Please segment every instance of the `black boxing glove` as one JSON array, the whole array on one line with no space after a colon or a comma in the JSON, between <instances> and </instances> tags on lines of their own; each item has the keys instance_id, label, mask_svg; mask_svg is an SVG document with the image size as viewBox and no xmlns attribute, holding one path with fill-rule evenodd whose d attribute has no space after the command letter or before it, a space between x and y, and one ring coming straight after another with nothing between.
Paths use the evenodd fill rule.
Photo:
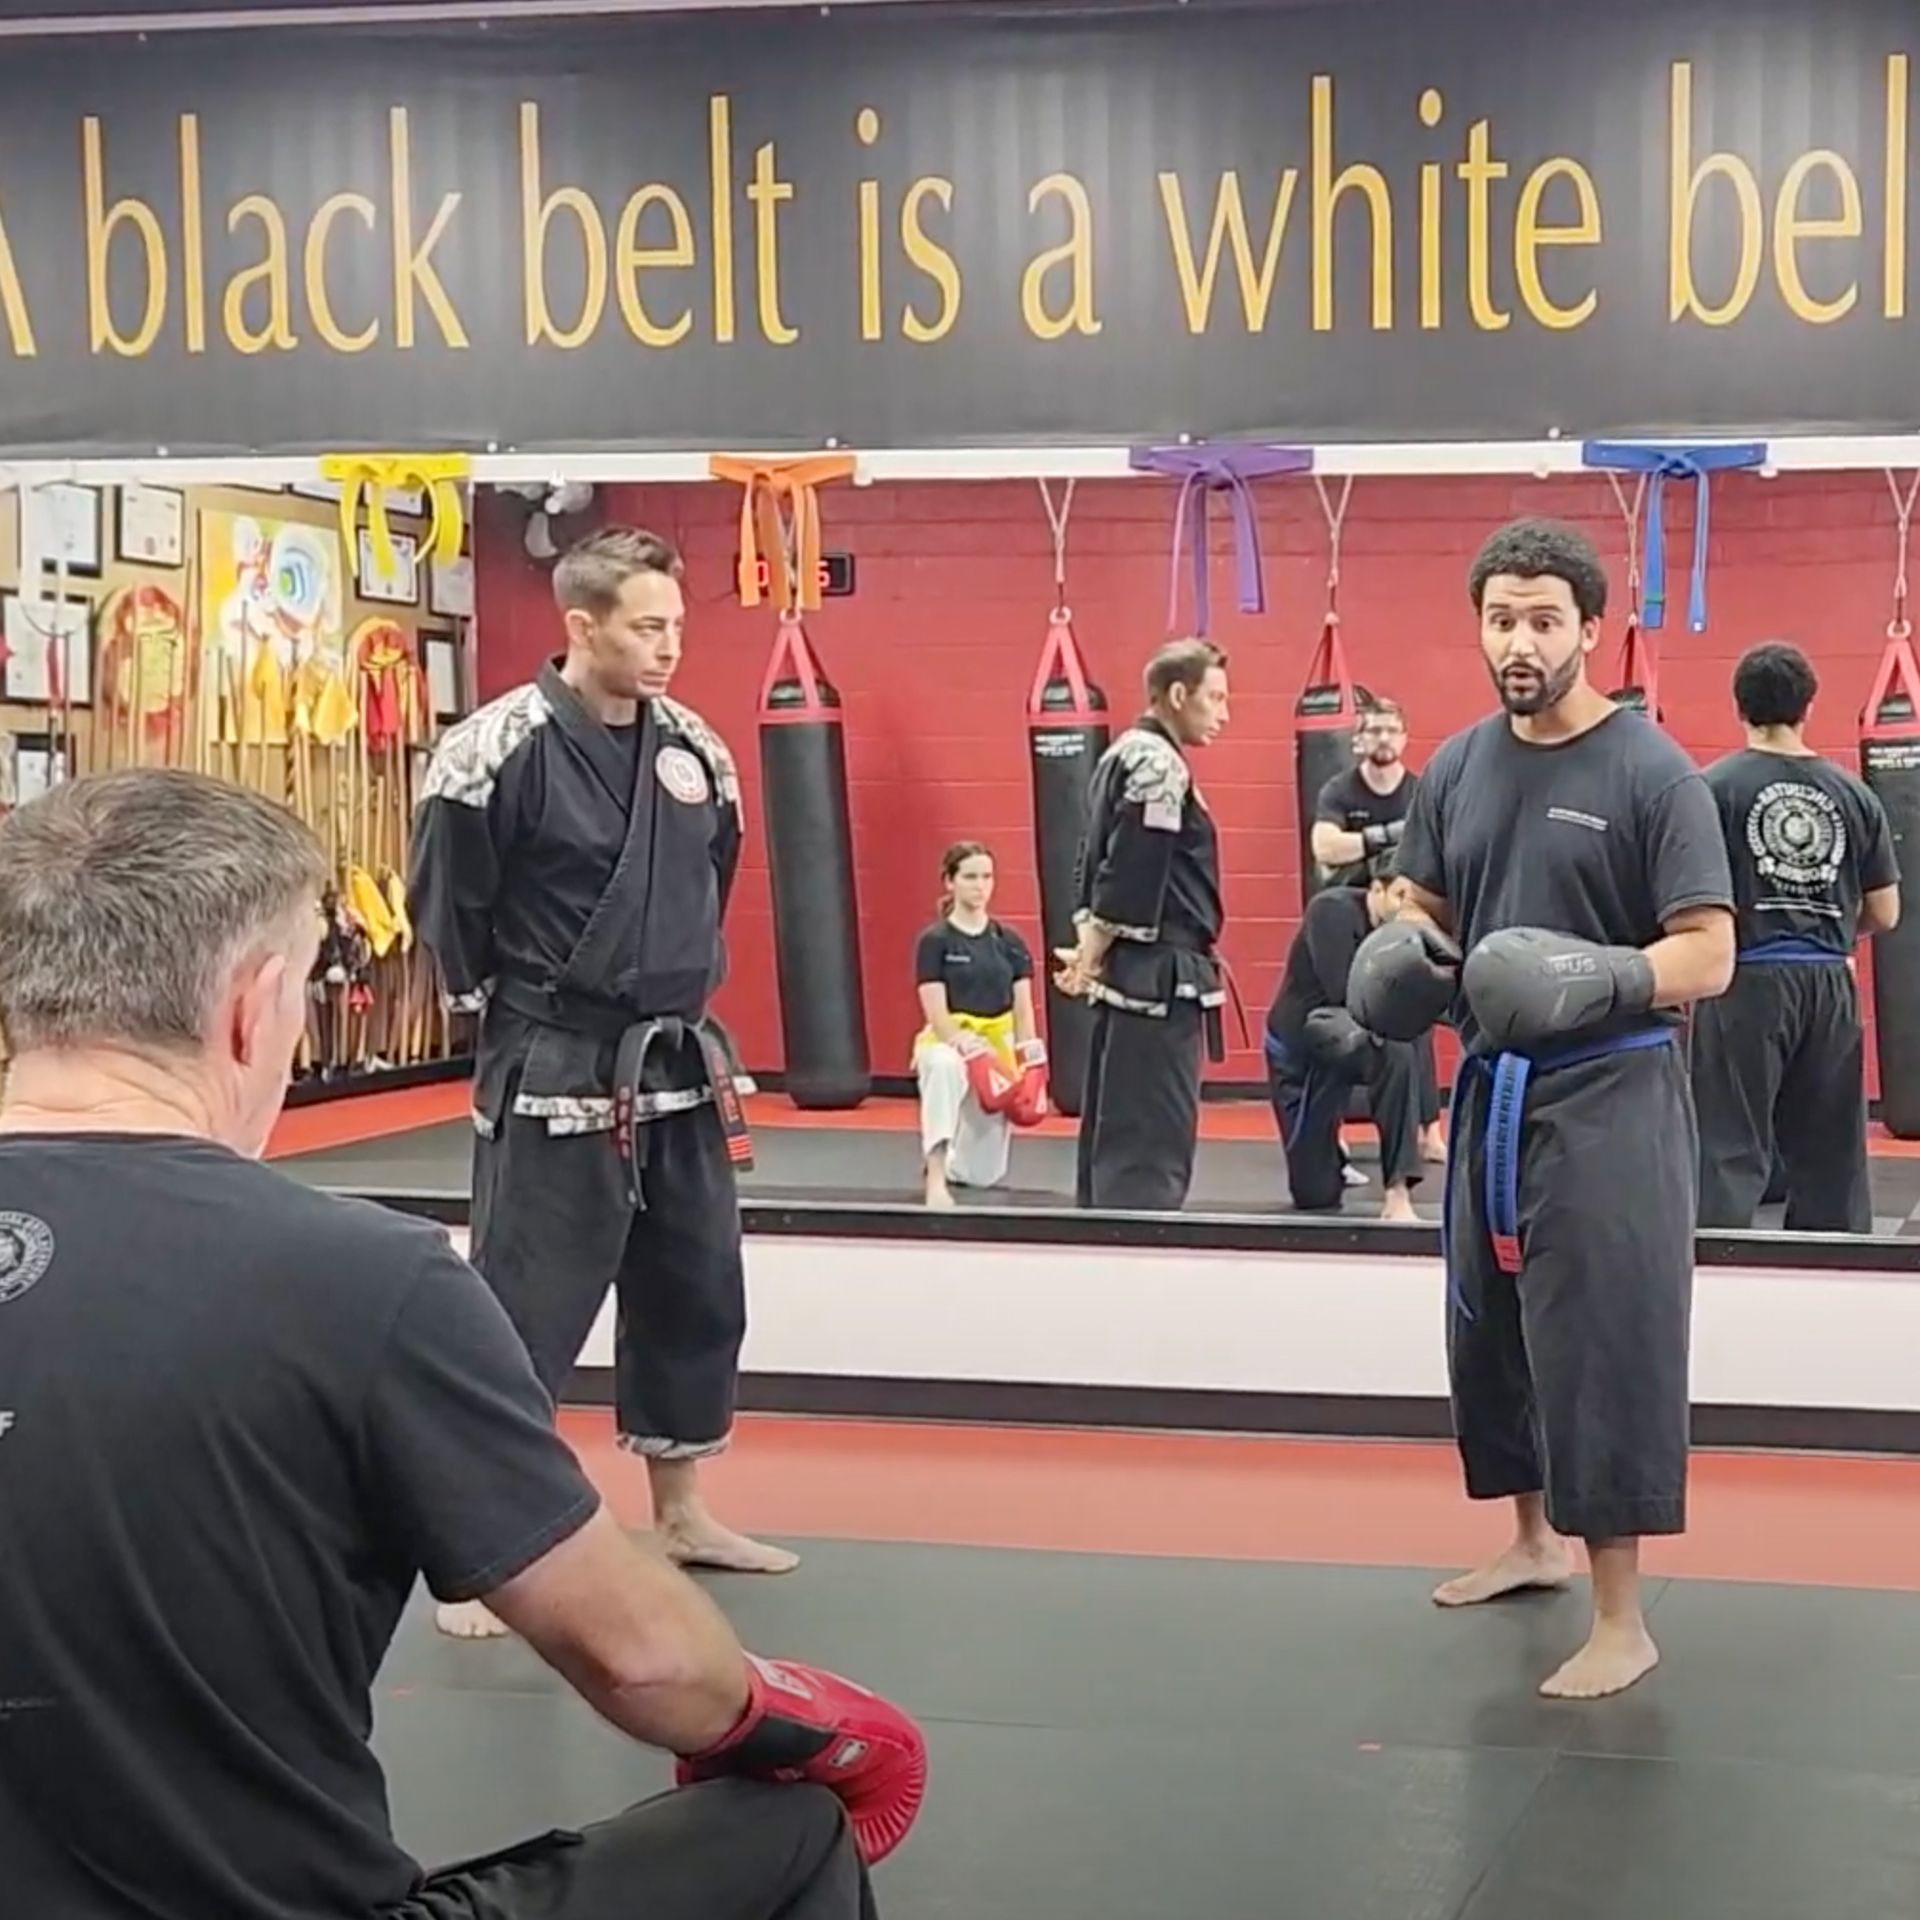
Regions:
<instances>
[{"instance_id":1,"label":"black boxing glove","mask_svg":"<svg viewBox=\"0 0 1920 1920\"><path fill-rule=\"evenodd\" d=\"M1459 983L1460 950L1435 924L1406 917L1379 926L1360 943L1350 970L1346 999L1347 1010L1362 1027L1386 1040L1414 1041L1426 1033L1448 1011Z\"/></svg>"},{"instance_id":2,"label":"black boxing glove","mask_svg":"<svg viewBox=\"0 0 1920 1920\"><path fill-rule=\"evenodd\" d=\"M1506 928L1483 937L1465 962L1460 979L1469 1007L1482 1034L1495 1050L1521 1049L1580 1034L1618 1015L1644 1014L1651 1009L1655 991L1653 968L1645 952L1637 948L1606 946L1541 928Z\"/></svg>"},{"instance_id":3,"label":"black boxing glove","mask_svg":"<svg viewBox=\"0 0 1920 1920\"><path fill-rule=\"evenodd\" d=\"M1361 836L1367 854L1377 854L1398 846L1405 834L1405 819L1383 824L1370 824L1362 829Z\"/></svg>"},{"instance_id":4,"label":"black boxing glove","mask_svg":"<svg viewBox=\"0 0 1920 1920\"><path fill-rule=\"evenodd\" d=\"M1364 1068L1381 1045L1378 1037L1359 1024L1349 1012L1339 1007L1321 1007L1310 1012L1303 1021L1302 1046L1311 1061L1348 1073Z\"/></svg>"}]
</instances>

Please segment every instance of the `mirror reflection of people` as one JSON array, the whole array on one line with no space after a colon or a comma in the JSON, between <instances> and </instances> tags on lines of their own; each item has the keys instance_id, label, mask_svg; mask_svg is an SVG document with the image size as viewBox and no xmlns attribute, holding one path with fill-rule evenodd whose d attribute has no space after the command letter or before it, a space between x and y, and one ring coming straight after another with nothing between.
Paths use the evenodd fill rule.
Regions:
<instances>
[{"instance_id":1,"label":"mirror reflection of people","mask_svg":"<svg viewBox=\"0 0 1920 1920\"><path fill-rule=\"evenodd\" d=\"M1377 859L1399 845L1420 778L1405 762L1409 730L1404 710L1396 700L1371 696L1358 715L1352 740L1354 765L1324 783L1317 797L1309 847L1325 884L1365 889ZM1437 1163L1445 1159L1434 1045L1430 1033L1417 1042L1416 1057L1420 1075L1420 1146L1425 1159ZM1347 1163L1345 1178L1350 1185L1364 1185L1365 1177Z\"/></svg>"},{"instance_id":2,"label":"mirror reflection of people","mask_svg":"<svg viewBox=\"0 0 1920 1920\"><path fill-rule=\"evenodd\" d=\"M1784 1166L1787 1231L1872 1232L1864 1088L1864 1040L1856 981L1849 963L1858 936L1890 932L1900 915L1899 870L1889 821L1879 798L1861 779L1807 746L1804 731L1819 682L1800 651L1776 642L1752 648L1736 665L1732 689L1748 745L1712 764L1705 777L1718 805L1734 878L1738 953L1733 986L1695 1011L1691 1071L1700 1132L1700 1226L1749 1229L1766 1190L1776 1149Z\"/></svg>"},{"instance_id":3,"label":"mirror reflection of people","mask_svg":"<svg viewBox=\"0 0 1920 1920\"><path fill-rule=\"evenodd\" d=\"M1018 932L989 916L995 876L993 855L983 843L963 842L948 848L941 862L941 917L920 935L916 947L916 983L925 1025L915 1041L914 1064L919 1085L925 1200L930 1207L953 1207L952 1185L989 1189L1005 1180L1010 1152L1011 1119L1004 1112L986 1112L969 1083L968 1063L976 1054L994 1053L1011 1076L1023 1067L1045 1063L1046 1053L1036 1029L1031 952Z\"/></svg>"},{"instance_id":4,"label":"mirror reflection of people","mask_svg":"<svg viewBox=\"0 0 1920 1920\"><path fill-rule=\"evenodd\" d=\"M1272 1101L1281 1136L1293 1206L1299 1211L1333 1211L1341 1206L1345 1180L1339 1128L1353 1087L1366 1085L1380 1142L1383 1222L1417 1223L1410 1188L1420 1180L1418 1042L1383 1040L1360 1027L1345 1007L1352 959L1368 933L1397 915L1388 854L1381 853L1365 888L1342 886L1322 890L1308 902L1267 1019L1265 1048Z\"/></svg>"},{"instance_id":5,"label":"mirror reflection of people","mask_svg":"<svg viewBox=\"0 0 1920 1920\"><path fill-rule=\"evenodd\" d=\"M1077 1204L1083 1208L1178 1212L1190 1189L1197 1139L1203 1055L1222 1058L1223 977L1216 951L1224 923L1217 830L1194 781L1187 753L1211 743L1228 721L1226 654L1203 639L1168 642L1152 657L1144 679L1149 710L1114 742L1094 769L1078 874L1075 947L1057 953L1059 990L1095 1003L1078 1142Z\"/></svg>"}]
</instances>

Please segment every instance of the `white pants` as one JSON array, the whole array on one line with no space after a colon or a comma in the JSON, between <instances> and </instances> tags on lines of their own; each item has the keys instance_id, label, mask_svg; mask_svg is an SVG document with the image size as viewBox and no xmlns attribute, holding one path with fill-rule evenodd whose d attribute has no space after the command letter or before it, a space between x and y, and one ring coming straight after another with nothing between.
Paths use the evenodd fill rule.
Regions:
<instances>
[{"instance_id":1,"label":"white pants","mask_svg":"<svg viewBox=\"0 0 1920 1920\"><path fill-rule=\"evenodd\" d=\"M998 1185L1006 1176L1010 1152L1011 1123L1005 1115L987 1115L973 1095L962 1056L948 1044L935 1042L920 1048L915 1062L920 1094L922 1153L929 1158L940 1148L948 1147L948 1177L959 1185L983 1188Z\"/></svg>"}]
</instances>

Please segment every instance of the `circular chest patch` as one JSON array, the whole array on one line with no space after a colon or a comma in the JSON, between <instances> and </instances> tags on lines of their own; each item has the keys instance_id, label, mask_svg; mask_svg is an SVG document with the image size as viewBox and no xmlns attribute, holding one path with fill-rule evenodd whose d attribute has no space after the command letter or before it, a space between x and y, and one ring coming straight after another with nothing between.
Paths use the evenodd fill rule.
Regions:
<instances>
[{"instance_id":1,"label":"circular chest patch","mask_svg":"<svg viewBox=\"0 0 1920 1920\"><path fill-rule=\"evenodd\" d=\"M671 745L662 748L656 759L656 777L668 794L684 804L693 805L705 802L710 797L710 785L706 769L697 756L683 748Z\"/></svg>"},{"instance_id":2,"label":"circular chest patch","mask_svg":"<svg viewBox=\"0 0 1920 1920\"><path fill-rule=\"evenodd\" d=\"M34 1216L15 1211L0 1211L0 1306L12 1301L25 1293L44 1275L51 1263L55 1245L53 1233L45 1222Z\"/></svg>"}]
</instances>

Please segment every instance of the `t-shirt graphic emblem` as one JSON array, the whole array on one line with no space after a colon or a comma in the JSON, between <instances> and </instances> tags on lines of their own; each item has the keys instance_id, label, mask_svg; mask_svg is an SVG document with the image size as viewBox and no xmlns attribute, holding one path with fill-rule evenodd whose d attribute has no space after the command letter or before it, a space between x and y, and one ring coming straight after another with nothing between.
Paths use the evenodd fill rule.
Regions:
<instances>
[{"instance_id":1,"label":"t-shirt graphic emblem","mask_svg":"<svg viewBox=\"0 0 1920 1920\"><path fill-rule=\"evenodd\" d=\"M9 1303L27 1292L49 1270L56 1243L51 1228L40 1218L18 1211L0 1210L0 1306Z\"/></svg>"}]
</instances>

